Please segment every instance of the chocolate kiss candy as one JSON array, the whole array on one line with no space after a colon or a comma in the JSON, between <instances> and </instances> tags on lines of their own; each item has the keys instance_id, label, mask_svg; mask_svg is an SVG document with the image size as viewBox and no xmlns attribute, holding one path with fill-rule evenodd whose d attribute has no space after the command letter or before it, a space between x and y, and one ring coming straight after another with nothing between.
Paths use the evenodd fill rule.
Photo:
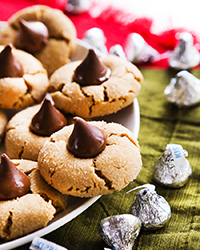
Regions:
<instances>
[{"instance_id":1,"label":"chocolate kiss candy","mask_svg":"<svg viewBox=\"0 0 200 250\"><path fill-rule=\"evenodd\" d=\"M0 78L11 77L22 77L24 73L23 69L19 61L13 56L12 51L12 45L10 44L4 48L0 54Z\"/></svg>"},{"instance_id":2,"label":"chocolate kiss candy","mask_svg":"<svg viewBox=\"0 0 200 250\"><path fill-rule=\"evenodd\" d=\"M180 107L182 106L186 106L188 107L196 104L200 102L200 80L196 77L187 71L185 70L181 70L183 71L178 72L175 78L172 78L168 86L165 88L164 93L166 96L168 101L175 104Z\"/></svg>"},{"instance_id":3,"label":"chocolate kiss candy","mask_svg":"<svg viewBox=\"0 0 200 250\"><path fill-rule=\"evenodd\" d=\"M127 57L127 59L133 63L139 63L137 64L144 63L150 63L154 61L159 54L159 53L146 42L140 34L136 33L130 33L132 34L128 35L125 46L125 53Z\"/></svg>"},{"instance_id":4,"label":"chocolate kiss candy","mask_svg":"<svg viewBox=\"0 0 200 250\"><path fill-rule=\"evenodd\" d=\"M148 184L141 186L131 190L129 192L140 188L144 188L138 192L136 196L136 200L133 203L131 207L131 213L136 216L138 216L142 223L142 227L147 230L155 230L161 228L168 222L171 217L171 209L167 201L161 196L157 194L155 190L155 186L151 184Z\"/></svg>"},{"instance_id":5,"label":"chocolate kiss candy","mask_svg":"<svg viewBox=\"0 0 200 250\"><path fill-rule=\"evenodd\" d=\"M104 241L113 249L126 250L131 250L140 231L141 227L141 222L139 218L133 215L129 214L124 214L120 215L116 215L108 217L100 221L99 226L99 234Z\"/></svg>"},{"instance_id":6,"label":"chocolate kiss candy","mask_svg":"<svg viewBox=\"0 0 200 250\"><path fill-rule=\"evenodd\" d=\"M18 169L12 162L5 153L1 155L0 172L0 200L7 200L22 196L28 193L30 188L30 181L29 177Z\"/></svg>"},{"instance_id":7,"label":"chocolate kiss candy","mask_svg":"<svg viewBox=\"0 0 200 250\"><path fill-rule=\"evenodd\" d=\"M97 127L90 124L81 118L79 117L74 117L73 119L75 122L74 128L71 135L70 135L67 146L68 150L77 157L84 158L91 158L96 156L101 152L103 151L106 146L106 142L107 142L105 133L100 129Z\"/></svg>"},{"instance_id":8,"label":"chocolate kiss candy","mask_svg":"<svg viewBox=\"0 0 200 250\"><path fill-rule=\"evenodd\" d=\"M119 44L115 44L117 45L114 45L110 48L109 53L109 54L118 56L119 57L125 59L127 59L124 51L121 45Z\"/></svg>"},{"instance_id":9,"label":"chocolate kiss candy","mask_svg":"<svg viewBox=\"0 0 200 250\"><path fill-rule=\"evenodd\" d=\"M104 34L103 30L100 29L96 27L93 27L85 32L84 37L81 39L84 41L105 54L108 54L108 52L107 48L105 44L106 44L106 38Z\"/></svg>"},{"instance_id":10,"label":"chocolate kiss candy","mask_svg":"<svg viewBox=\"0 0 200 250\"><path fill-rule=\"evenodd\" d=\"M192 170L190 164L186 158L184 158L188 156L188 153L185 149L184 151L182 146L178 144L168 144L163 154L157 161L155 165L154 179L160 184L169 187L173 188L177 188L181 187L186 184L187 181L189 177L192 173Z\"/></svg>"},{"instance_id":11,"label":"chocolate kiss candy","mask_svg":"<svg viewBox=\"0 0 200 250\"><path fill-rule=\"evenodd\" d=\"M26 51L30 53L35 53L41 50L48 42L49 33L47 28L42 22L34 21L28 22L24 20L21 20L19 21L20 27L16 35L16 37L14 43L15 47Z\"/></svg>"},{"instance_id":12,"label":"chocolate kiss candy","mask_svg":"<svg viewBox=\"0 0 200 250\"><path fill-rule=\"evenodd\" d=\"M197 66L200 62L200 55L196 47L194 46L193 41L193 37L190 33L186 32L183 32L179 34L180 38L178 45L175 48L170 58L169 59L169 63L170 67L177 69L188 69Z\"/></svg>"},{"instance_id":13,"label":"chocolate kiss candy","mask_svg":"<svg viewBox=\"0 0 200 250\"><path fill-rule=\"evenodd\" d=\"M75 70L73 77L73 81L77 82L78 83L82 86L95 85L99 85L108 79L111 73L111 70L103 65L100 61L93 49L89 49L88 53L86 57L82 62Z\"/></svg>"},{"instance_id":14,"label":"chocolate kiss candy","mask_svg":"<svg viewBox=\"0 0 200 250\"><path fill-rule=\"evenodd\" d=\"M67 121L63 114L58 110L51 104L50 100L46 99L45 99L40 109L34 116L32 119L30 126L30 129L36 134L43 136L49 136L53 133L57 131L67 125Z\"/></svg>"},{"instance_id":15,"label":"chocolate kiss candy","mask_svg":"<svg viewBox=\"0 0 200 250\"><path fill-rule=\"evenodd\" d=\"M84 12L88 10L91 4L91 1L89 0L68 0L65 8L66 11L73 14L79 14Z\"/></svg>"}]
</instances>

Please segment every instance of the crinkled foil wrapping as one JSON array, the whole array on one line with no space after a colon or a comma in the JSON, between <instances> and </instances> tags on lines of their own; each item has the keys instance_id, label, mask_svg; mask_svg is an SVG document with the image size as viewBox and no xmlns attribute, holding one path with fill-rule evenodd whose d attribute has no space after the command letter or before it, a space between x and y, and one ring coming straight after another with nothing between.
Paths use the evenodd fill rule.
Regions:
<instances>
[{"instance_id":1,"label":"crinkled foil wrapping","mask_svg":"<svg viewBox=\"0 0 200 250\"><path fill-rule=\"evenodd\" d=\"M121 45L117 44L113 46L109 49L109 54L112 54L124 59L126 59L125 53Z\"/></svg>"},{"instance_id":2,"label":"crinkled foil wrapping","mask_svg":"<svg viewBox=\"0 0 200 250\"><path fill-rule=\"evenodd\" d=\"M191 106L196 104L200 102L200 80L186 70L181 70L183 71L178 72L175 78L172 78L169 85L165 88L164 93L166 96L168 101L175 104L180 107L183 106Z\"/></svg>"},{"instance_id":3,"label":"crinkled foil wrapping","mask_svg":"<svg viewBox=\"0 0 200 250\"><path fill-rule=\"evenodd\" d=\"M185 157L187 157L189 153L185 150L183 150L182 146L177 144L168 144L163 154L158 160L155 165L155 168L154 177L157 182L165 186L174 188L178 188L184 186L187 181L189 177L192 173L192 170L190 165L188 161Z\"/></svg>"},{"instance_id":4,"label":"crinkled foil wrapping","mask_svg":"<svg viewBox=\"0 0 200 250\"><path fill-rule=\"evenodd\" d=\"M91 0L68 0L65 8L66 11L73 14L79 14L84 12L88 10L89 10L89 8L91 4Z\"/></svg>"},{"instance_id":5,"label":"crinkled foil wrapping","mask_svg":"<svg viewBox=\"0 0 200 250\"><path fill-rule=\"evenodd\" d=\"M200 61L200 55L193 43L193 37L190 33L186 32L183 32L179 34L180 38L178 45L175 48L170 58L169 59L169 64L172 68L181 69L188 69L194 67L198 65Z\"/></svg>"},{"instance_id":6,"label":"crinkled foil wrapping","mask_svg":"<svg viewBox=\"0 0 200 250\"><path fill-rule=\"evenodd\" d=\"M106 38L104 34L103 30L99 29L101 28L94 27L86 31L83 38L81 39L91 45L105 54L108 54L108 52L107 48L105 44L106 44Z\"/></svg>"},{"instance_id":7,"label":"crinkled foil wrapping","mask_svg":"<svg viewBox=\"0 0 200 250\"><path fill-rule=\"evenodd\" d=\"M159 54L156 50L149 45L143 38L142 36L137 33L130 33L132 34L128 35L125 46L125 52L127 59L133 63L145 63L153 61Z\"/></svg>"},{"instance_id":8,"label":"crinkled foil wrapping","mask_svg":"<svg viewBox=\"0 0 200 250\"><path fill-rule=\"evenodd\" d=\"M131 213L136 216L140 219L142 223L142 227L146 230L154 230L159 229L166 225L166 224L169 220L171 217L171 209L167 201L161 196L157 194L155 190L155 186L151 184L147 184L145 188L139 191L136 196L136 200L133 203L131 207Z\"/></svg>"},{"instance_id":9,"label":"crinkled foil wrapping","mask_svg":"<svg viewBox=\"0 0 200 250\"><path fill-rule=\"evenodd\" d=\"M138 235L140 231L141 227L141 222L139 218L134 216L135 215L127 214L122 214L120 215L116 215L108 217L100 221L99 226L99 234L104 241L105 241L108 246L112 247L112 249L123 250L131 250Z\"/></svg>"}]
</instances>

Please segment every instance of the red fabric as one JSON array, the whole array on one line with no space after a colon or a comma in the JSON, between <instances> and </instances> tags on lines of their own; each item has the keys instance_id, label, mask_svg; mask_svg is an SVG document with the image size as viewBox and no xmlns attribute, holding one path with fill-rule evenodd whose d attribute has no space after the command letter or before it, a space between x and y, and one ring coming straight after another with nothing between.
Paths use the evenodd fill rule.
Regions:
<instances>
[{"instance_id":1,"label":"red fabric","mask_svg":"<svg viewBox=\"0 0 200 250\"><path fill-rule=\"evenodd\" d=\"M107 39L106 45L108 49L112 46L116 44L120 44L125 49L126 40L128 35L133 32L138 33L144 38L147 43L155 49L162 55L162 54L173 50L177 43L176 35L178 32L187 31L183 28L166 30L159 34L155 34L151 33L151 29L153 20L144 17L142 18L137 18L133 21L128 23L129 24L124 24L123 19L127 17L127 13L124 12L111 7L109 7L96 18L92 18L88 12L78 15L73 15L67 14L75 25L77 29L78 34L78 38L82 38L87 30L94 27L98 27L104 31L105 36ZM168 61L168 57L166 57L157 61L152 64L148 64L140 65L141 66L161 68L166 68L169 66ZM195 35L195 34L192 34L194 38L196 44L198 40Z\"/></svg>"},{"instance_id":2,"label":"red fabric","mask_svg":"<svg viewBox=\"0 0 200 250\"><path fill-rule=\"evenodd\" d=\"M42 4L50 6L50 7L62 9L65 5L67 1L68 0L0 0L0 20L3 21L7 21L9 17L17 11L23 8L33 5L38 4Z\"/></svg>"},{"instance_id":3,"label":"red fabric","mask_svg":"<svg viewBox=\"0 0 200 250\"><path fill-rule=\"evenodd\" d=\"M127 14L120 10L116 9L112 7L107 7L98 17L94 18L91 16L89 11L81 14L76 15L65 13L73 22L77 30L77 35L80 40L83 37L85 32L90 28L97 27L103 30L107 40L106 45L108 49L112 46L116 44L120 44L123 48L125 47L126 39L129 34L133 32L139 33L146 41L150 45L157 50L161 54L166 52L166 51L174 49L177 42L175 34L179 31L183 31L185 29L172 29L165 31L163 31L160 35L151 33L152 20L144 17L142 18L138 18L131 22L125 24L124 20L126 20ZM9 0L0 0L0 20L5 21L13 14L17 11L28 6L36 4L44 4L54 8L58 8L63 10L68 0L21 0L17 1ZM156 62L152 65L142 65L145 66L151 66L164 68L168 68L168 60L169 59L165 58L161 60ZM199 41L198 40L193 33L195 43Z\"/></svg>"}]
</instances>

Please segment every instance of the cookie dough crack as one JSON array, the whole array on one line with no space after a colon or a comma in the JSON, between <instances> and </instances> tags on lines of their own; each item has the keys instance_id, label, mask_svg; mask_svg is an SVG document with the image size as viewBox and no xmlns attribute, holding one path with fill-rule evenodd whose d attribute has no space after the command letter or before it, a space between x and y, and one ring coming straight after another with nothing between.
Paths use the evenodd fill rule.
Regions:
<instances>
[{"instance_id":1,"label":"cookie dough crack","mask_svg":"<svg viewBox=\"0 0 200 250\"><path fill-rule=\"evenodd\" d=\"M84 193L88 193L89 189L93 188L90 186L87 187L86 185L85 189L76 188L75 191L77 192ZM66 191L70 192L74 190L73 186L72 186Z\"/></svg>"},{"instance_id":2,"label":"cookie dough crack","mask_svg":"<svg viewBox=\"0 0 200 250\"><path fill-rule=\"evenodd\" d=\"M137 75L133 74L135 73L129 70L127 69L129 68L126 68L126 72L132 74L135 80L136 80L140 83L141 82L141 78L136 76Z\"/></svg>"},{"instance_id":3,"label":"cookie dough crack","mask_svg":"<svg viewBox=\"0 0 200 250\"><path fill-rule=\"evenodd\" d=\"M92 109L94 105L95 107L95 100L93 95L90 95L86 94L82 88L80 88L81 91L83 95L87 98L91 98L92 99L92 103L89 107L89 115L93 114L92 113Z\"/></svg>"},{"instance_id":4,"label":"cookie dough crack","mask_svg":"<svg viewBox=\"0 0 200 250\"><path fill-rule=\"evenodd\" d=\"M8 237L9 236L11 232L12 220L12 215L13 215L11 211L9 211L9 215L7 219L7 222L3 230L5 237L4 238Z\"/></svg>"},{"instance_id":5,"label":"cookie dough crack","mask_svg":"<svg viewBox=\"0 0 200 250\"><path fill-rule=\"evenodd\" d=\"M28 72L24 74L26 75L32 75L33 76L39 74L45 74L44 70L38 70L34 72ZM23 78L24 80L24 77Z\"/></svg>"},{"instance_id":6,"label":"cookie dough crack","mask_svg":"<svg viewBox=\"0 0 200 250\"><path fill-rule=\"evenodd\" d=\"M105 185L109 190L113 190L114 188L112 186L112 181L107 178L102 172L102 171L97 169L96 164L96 159L94 159L93 164L95 172L95 173L100 179L104 180L105 184Z\"/></svg>"},{"instance_id":7,"label":"cookie dough crack","mask_svg":"<svg viewBox=\"0 0 200 250\"><path fill-rule=\"evenodd\" d=\"M89 115L91 115L93 111L92 110L93 106L95 106L95 101L93 96L92 99L92 104L89 108Z\"/></svg>"},{"instance_id":8,"label":"cookie dough crack","mask_svg":"<svg viewBox=\"0 0 200 250\"><path fill-rule=\"evenodd\" d=\"M103 94L103 102L108 102L109 100L109 99L106 86L102 86L104 87ZM96 103L93 95L89 96L92 98L92 104L89 108L89 115L91 115L93 111L92 109L94 108L92 107L96 105ZM82 91L85 96L88 97L88 95L87 95ZM114 99L113 101L115 101ZM110 102L112 102L111 100Z\"/></svg>"},{"instance_id":9,"label":"cookie dough crack","mask_svg":"<svg viewBox=\"0 0 200 250\"><path fill-rule=\"evenodd\" d=\"M63 41L67 43L68 45L70 41L70 40L65 37L64 36L62 33L59 33L56 37L54 36L55 37L51 36L50 35L49 40L52 39L53 39L57 41Z\"/></svg>"},{"instance_id":10,"label":"cookie dough crack","mask_svg":"<svg viewBox=\"0 0 200 250\"><path fill-rule=\"evenodd\" d=\"M23 158L22 155L23 157L24 150L26 143L25 141L24 144L22 147L21 151L19 153L19 159Z\"/></svg>"},{"instance_id":11,"label":"cookie dough crack","mask_svg":"<svg viewBox=\"0 0 200 250\"><path fill-rule=\"evenodd\" d=\"M127 139L137 147L139 146L137 144L128 134L124 133L119 134L115 133L112 133L108 135L108 137L115 136L123 137L127 137Z\"/></svg>"},{"instance_id":12,"label":"cookie dough crack","mask_svg":"<svg viewBox=\"0 0 200 250\"><path fill-rule=\"evenodd\" d=\"M103 95L104 93L104 102L110 101L109 100L106 86L102 86L104 87Z\"/></svg>"},{"instance_id":13,"label":"cookie dough crack","mask_svg":"<svg viewBox=\"0 0 200 250\"><path fill-rule=\"evenodd\" d=\"M58 87L56 89L56 87L52 85L48 87L48 92L51 93L57 91L61 92L63 95L68 96L68 95L62 92L63 89L65 85L65 83L60 83Z\"/></svg>"}]
</instances>

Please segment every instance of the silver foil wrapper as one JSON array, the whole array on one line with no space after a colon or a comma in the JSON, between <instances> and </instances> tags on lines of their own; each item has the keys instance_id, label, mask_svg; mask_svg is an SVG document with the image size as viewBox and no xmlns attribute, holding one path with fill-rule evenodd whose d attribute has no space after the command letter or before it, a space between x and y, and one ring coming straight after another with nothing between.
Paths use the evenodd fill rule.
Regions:
<instances>
[{"instance_id":1,"label":"silver foil wrapper","mask_svg":"<svg viewBox=\"0 0 200 250\"><path fill-rule=\"evenodd\" d=\"M172 78L168 86L165 88L164 93L166 96L168 101L177 105L178 106L191 106L196 104L200 102L200 80L186 70L181 70L183 71L178 72L175 78Z\"/></svg>"},{"instance_id":2,"label":"silver foil wrapper","mask_svg":"<svg viewBox=\"0 0 200 250\"><path fill-rule=\"evenodd\" d=\"M126 59L126 56L124 51L121 45L117 44L113 46L109 49L109 54L115 55L123 59Z\"/></svg>"},{"instance_id":3,"label":"silver foil wrapper","mask_svg":"<svg viewBox=\"0 0 200 250\"><path fill-rule=\"evenodd\" d=\"M140 34L136 33L132 33L128 35L125 45L125 53L128 60L134 63L147 63L151 62L158 57L159 53L146 42Z\"/></svg>"},{"instance_id":4,"label":"silver foil wrapper","mask_svg":"<svg viewBox=\"0 0 200 250\"><path fill-rule=\"evenodd\" d=\"M142 223L142 227L146 230L156 230L161 228L166 225L166 224L169 220L171 217L171 209L167 201L161 196L157 194L155 190L155 186L151 184L148 184L141 186L142 190L141 190L137 193L136 198L131 207L131 213L136 216L140 219Z\"/></svg>"},{"instance_id":5,"label":"silver foil wrapper","mask_svg":"<svg viewBox=\"0 0 200 250\"><path fill-rule=\"evenodd\" d=\"M178 144L168 144L163 154L158 160L155 164L155 168L154 177L156 181L162 185L173 188L178 188L184 186L187 181L189 177L192 173L192 170L190 165L188 161L185 157L187 157L189 153L185 150L183 150L182 146Z\"/></svg>"},{"instance_id":6,"label":"silver foil wrapper","mask_svg":"<svg viewBox=\"0 0 200 250\"><path fill-rule=\"evenodd\" d=\"M91 2L91 0L68 0L66 5L65 8L66 11L73 14L78 14L82 13L86 11L90 8Z\"/></svg>"},{"instance_id":7,"label":"silver foil wrapper","mask_svg":"<svg viewBox=\"0 0 200 250\"><path fill-rule=\"evenodd\" d=\"M193 37L190 33L186 32L182 32L181 34L180 32L180 37L178 45L175 48L172 54L169 58L169 63L170 67L177 69L188 69L197 66L200 62L200 55L193 43Z\"/></svg>"},{"instance_id":8,"label":"silver foil wrapper","mask_svg":"<svg viewBox=\"0 0 200 250\"><path fill-rule=\"evenodd\" d=\"M134 216L135 215L127 214L123 214L121 215L116 215L108 217L100 221L99 226L99 234L104 241L105 241L108 246L112 247L112 249L123 250L131 250L138 235L140 231L141 227L141 222L139 218Z\"/></svg>"},{"instance_id":9,"label":"silver foil wrapper","mask_svg":"<svg viewBox=\"0 0 200 250\"><path fill-rule=\"evenodd\" d=\"M106 38L103 31L100 29L96 27L95 27L86 31L83 38L81 39L91 45L105 54L108 54L108 52L107 48L105 44L106 44Z\"/></svg>"}]
</instances>

